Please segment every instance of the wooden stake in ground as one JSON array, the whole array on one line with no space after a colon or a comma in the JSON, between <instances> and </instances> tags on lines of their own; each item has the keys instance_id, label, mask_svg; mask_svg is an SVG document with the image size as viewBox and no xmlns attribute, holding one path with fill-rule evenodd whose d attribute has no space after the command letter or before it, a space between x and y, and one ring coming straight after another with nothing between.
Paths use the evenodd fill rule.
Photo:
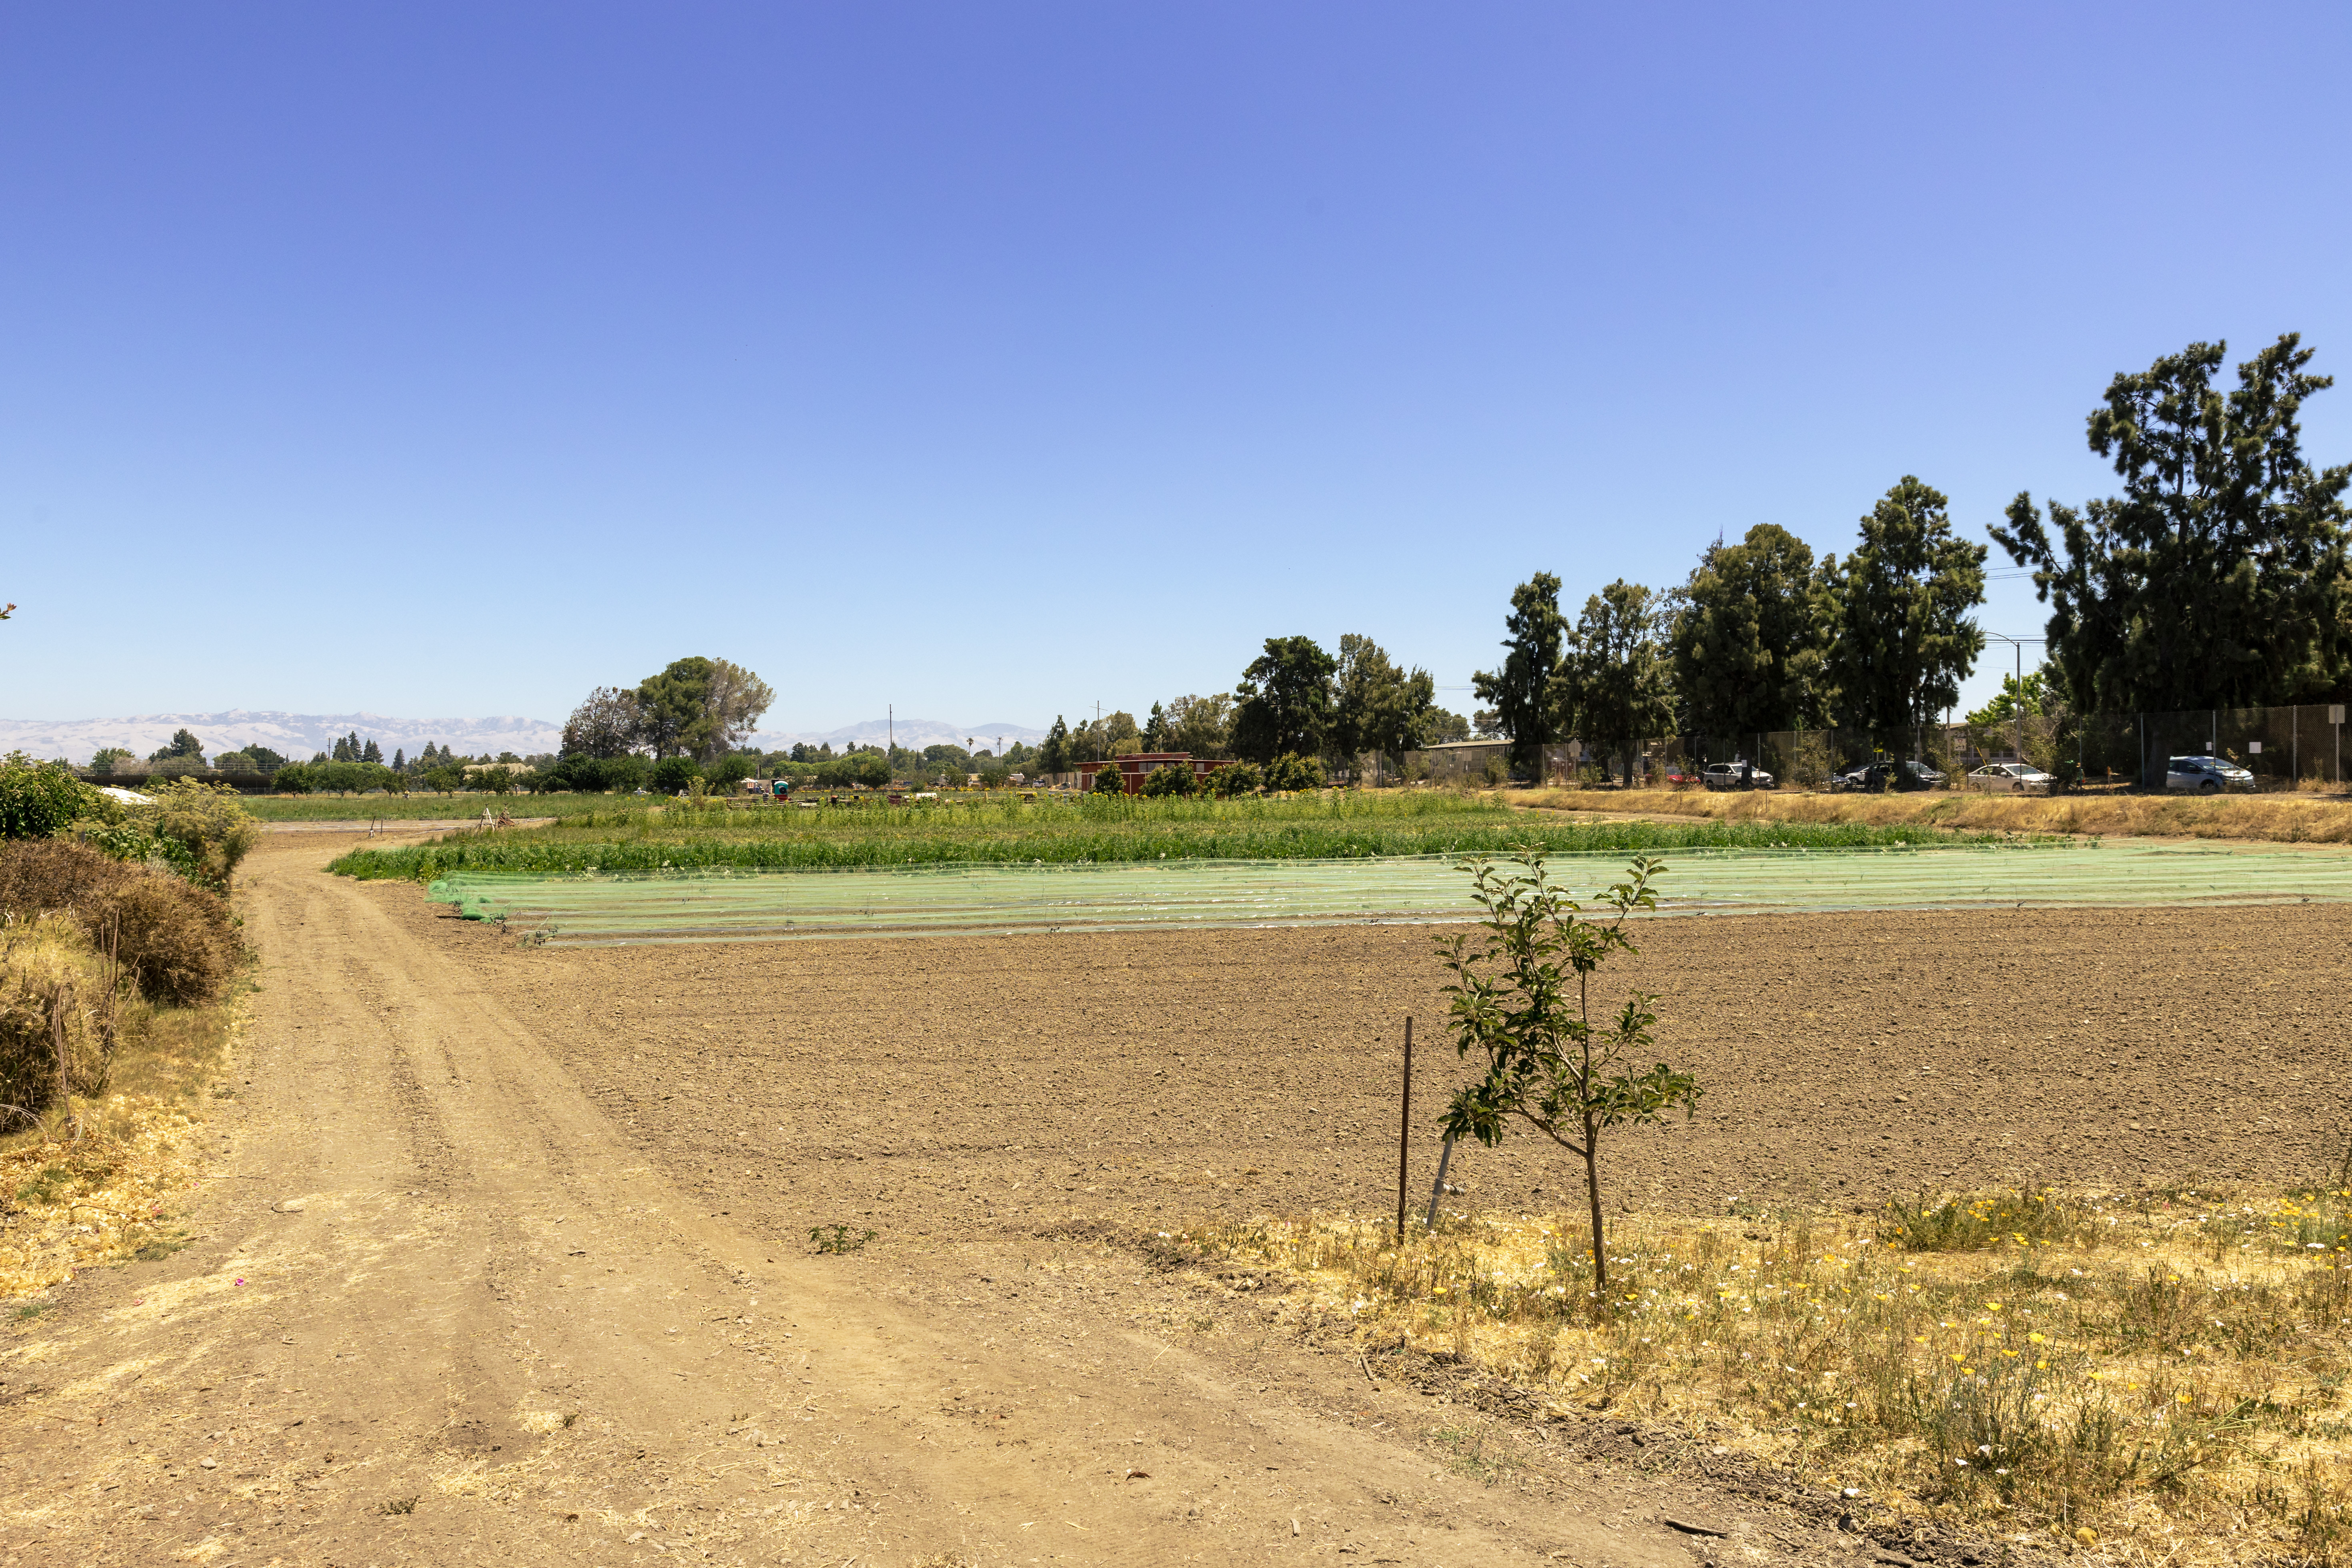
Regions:
<instances>
[{"instance_id":1,"label":"wooden stake in ground","mask_svg":"<svg viewBox=\"0 0 2352 1568\"><path fill-rule=\"evenodd\" d=\"M1412 1072L1412 1021L1409 1016L1405 1021L1401 1108L1399 1182L1396 1217L1396 1239L1399 1246L1402 1246L1408 1200L1410 1115Z\"/></svg>"}]
</instances>

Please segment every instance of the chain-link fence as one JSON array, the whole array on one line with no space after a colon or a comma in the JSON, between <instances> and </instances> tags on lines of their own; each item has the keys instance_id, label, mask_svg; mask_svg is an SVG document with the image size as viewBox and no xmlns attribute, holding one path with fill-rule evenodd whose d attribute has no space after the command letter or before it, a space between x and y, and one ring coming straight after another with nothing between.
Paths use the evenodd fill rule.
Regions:
<instances>
[{"instance_id":1,"label":"chain-link fence","mask_svg":"<svg viewBox=\"0 0 2352 1568\"><path fill-rule=\"evenodd\" d=\"M2168 712L2032 715L1988 725L1927 723L1884 729L1842 728L1653 738L1602 745L1572 740L1543 747L1542 782L1555 784L1622 783L1648 785L1704 782L1708 767L1735 769L1729 780L1746 786L1822 790L1874 763L1892 764L1897 787L2014 788L2007 774L1979 774L1990 763L2024 763L2063 786L2165 788L2174 757L2214 758L2244 769L2263 791L2339 786L2345 782L2345 704L2313 704ZM1508 742L1491 740L1460 742L1388 756L1368 752L1340 771L1368 785L1428 782L1456 784L1499 784L1512 777Z\"/></svg>"}]
</instances>

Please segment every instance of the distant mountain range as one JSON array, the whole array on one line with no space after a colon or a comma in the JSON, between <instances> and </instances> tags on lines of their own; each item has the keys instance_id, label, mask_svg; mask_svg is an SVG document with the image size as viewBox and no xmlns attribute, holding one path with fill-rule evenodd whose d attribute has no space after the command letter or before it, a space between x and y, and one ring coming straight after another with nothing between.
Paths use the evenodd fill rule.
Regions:
<instances>
[{"instance_id":1,"label":"distant mountain range","mask_svg":"<svg viewBox=\"0 0 2352 1568\"><path fill-rule=\"evenodd\" d=\"M525 756L555 752L561 747L561 723L517 716L458 719L411 720L362 712L325 715L238 710L222 712L152 714L115 719L51 721L0 720L0 752L19 750L44 760L60 757L85 765L100 748L122 748L142 760L167 744L177 729L187 728L202 741L207 757L256 742L296 761L331 748L336 739L355 731L362 740L375 739L388 758L396 749L415 754L429 742L467 755L511 752ZM961 726L933 720L872 721L824 733L761 731L752 738L762 749L780 750L803 742L814 745L881 744L890 733L901 746L964 745L970 736L984 750L1018 742L1034 744L1046 731L1004 721Z\"/></svg>"},{"instance_id":2,"label":"distant mountain range","mask_svg":"<svg viewBox=\"0 0 2352 1568\"><path fill-rule=\"evenodd\" d=\"M519 716L461 719L412 720L362 712L327 715L237 710L222 712L148 714L126 718L69 721L0 721L0 751L22 750L39 759L62 758L84 765L100 748L122 747L142 760L169 742L175 731L185 727L201 740L207 756L257 742L291 759L306 761L316 752L331 751L336 739L355 730L363 740L375 739L388 759L396 748L414 754L430 742L466 754L512 752L526 756L559 750L561 724Z\"/></svg>"}]
</instances>

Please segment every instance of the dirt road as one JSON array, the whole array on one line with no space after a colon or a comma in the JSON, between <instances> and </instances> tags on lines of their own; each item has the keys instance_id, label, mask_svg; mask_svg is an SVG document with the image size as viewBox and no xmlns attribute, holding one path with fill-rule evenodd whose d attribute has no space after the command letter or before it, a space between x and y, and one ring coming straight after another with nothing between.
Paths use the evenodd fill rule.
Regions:
<instances>
[{"instance_id":1,"label":"dirt road","mask_svg":"<svg viewBox=\"0 0 2352 1568\"><path fill-rule=\"evenodd\" d=\"M319 870L341 841L311 834L274 837L251 863L243 901L262 983L188 1250L86 1277L7 1342L0 1385L0 1563L1294 1563L1687 1564L1715 1551L1738 1561L1870 1562L1857 1542L1730 1499L1559 1458L1538 1435L1369 1377L1312 1340L1274 1333L1249 1301L1203 1301L1125 1249L1036 1225L818 1258L763 1205L735 1202L733 1089L678 1074L668 1093L703 1106L696 1125L645 1121L578 1073L579 1052L645 1044L608 992L549 993L565 973L516 959L417 904L414 889L350 884ZM893 1091L962 1116L973 1096L913 1081ZM1716 1518L1736 1539L1710 1542L1658 1522L1665 1512ZM845 1137L774 1157L835 1167ZM832 999L803 991L797 1005L823 1017Z\"/></svg>"}]
</instances>

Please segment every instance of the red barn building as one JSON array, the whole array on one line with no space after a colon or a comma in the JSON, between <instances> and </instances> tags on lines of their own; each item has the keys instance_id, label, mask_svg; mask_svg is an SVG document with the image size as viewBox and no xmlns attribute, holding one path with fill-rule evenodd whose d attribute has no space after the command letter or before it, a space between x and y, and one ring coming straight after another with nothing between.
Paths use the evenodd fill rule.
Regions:
<instances>
[{"instance_id":1,"label":"red barn building","mask_svg":"<svg viewBox=\"0 0 2352 1568\"><path fill-rule=\"evenodd\" d=\"M1193 772L1196 789L1214 770L1228 765L1230 759L1198 759L1186 752L1141 752L1094 763L1084 763L1077 764L1078 784L1081 791L1092 791L1097 773L1106 769L1118 769L1124 794L1139 795L1149 775L1159 767L1170 764L1189 765Z\"/></svg>"}]
</instances>

